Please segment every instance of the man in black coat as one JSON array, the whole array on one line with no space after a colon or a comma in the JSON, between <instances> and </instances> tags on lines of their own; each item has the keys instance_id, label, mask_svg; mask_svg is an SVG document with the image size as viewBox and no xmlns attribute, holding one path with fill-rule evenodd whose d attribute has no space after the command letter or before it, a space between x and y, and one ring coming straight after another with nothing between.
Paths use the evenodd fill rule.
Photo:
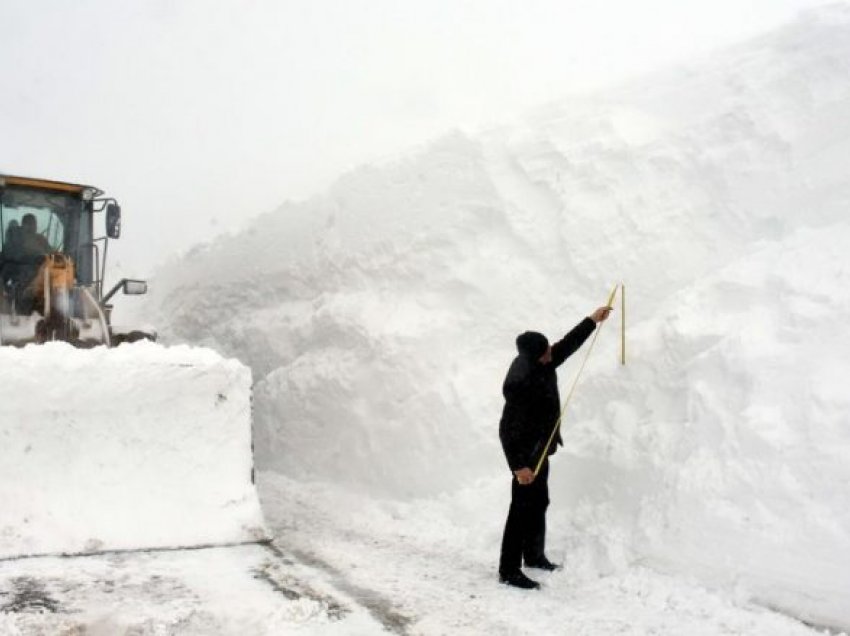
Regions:
<instances>
[{"instance_id":1,"label":"man in black coat","mask_svg":"<svg viewBox=\"0 0 850 636\"><path fill-rule=\"evenodd\" d=\"M550 562L545 554L545 516L548 505L548 455L544 460L536 477L534 471L560 415L561 406L557 381L556 369L584 343L599 323L607 318L611 307L600 307L571 330L563 339L550 346L545 336L536 332L525 332L517 337L516 344L519 354L510 366L503 387L505 402L499 430L501 442L509 467L513 474L511 503L504 531L499 568L500 582L527 589L538 588L539 584L525 576L520 568L523 560L526 567L555 570L558 566ZM546 454L551 455L562 442L559 430Z\"/></svg>"}]
</instances>

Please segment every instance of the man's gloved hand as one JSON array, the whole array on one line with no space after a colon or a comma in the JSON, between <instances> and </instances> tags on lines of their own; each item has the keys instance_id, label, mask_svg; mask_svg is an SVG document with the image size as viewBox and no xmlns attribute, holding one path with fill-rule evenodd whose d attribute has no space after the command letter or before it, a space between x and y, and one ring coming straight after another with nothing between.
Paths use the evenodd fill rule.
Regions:
<instances>
[{"instance_id":1,"label":"man's gloved hand","mask_svg":"<svg viewBox=\"0 0 850 636\"><path fill-rule=\"evenodd\" d=\"M525 467L518 470L514 471L517 480L520 485L527 485L532 483L535 478L535 474L529 467Z\"/></svg>"},{"instance_id":2,"label":"man's gloved hand","mask_svg":"<svg viewBox=\"0 0 850 636\"><path fill-rule=\"evenodd\" d=\"M609 306L604 306L596 309L589 317L596 323L600 323L608 318L609 315L613 308Z\"/></svg>"}]
</instances>

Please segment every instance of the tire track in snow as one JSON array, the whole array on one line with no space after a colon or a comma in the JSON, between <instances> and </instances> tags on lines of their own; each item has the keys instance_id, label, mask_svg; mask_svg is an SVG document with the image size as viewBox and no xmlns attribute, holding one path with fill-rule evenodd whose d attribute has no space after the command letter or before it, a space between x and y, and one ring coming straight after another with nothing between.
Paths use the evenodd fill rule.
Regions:
<instances>
[{"instance_id":1,"label":"tire track in snow","mask_svg":"<svg viewBox=\"0 0 850 636\"><path fill-rule=\"evenodd\" d=\"M342 572L315 554L299 549L289 549L290 554L303 564L322 571L331 577L330 583L335 587L351 597L368 610L370 614L388 630L393 633L407 636L411 618L399 612L390 599L376 591L358 585L349 580ZM285 561L288 557L278 546L273 543L266 546L278 558Z\"/></svg>"}]
</instances>

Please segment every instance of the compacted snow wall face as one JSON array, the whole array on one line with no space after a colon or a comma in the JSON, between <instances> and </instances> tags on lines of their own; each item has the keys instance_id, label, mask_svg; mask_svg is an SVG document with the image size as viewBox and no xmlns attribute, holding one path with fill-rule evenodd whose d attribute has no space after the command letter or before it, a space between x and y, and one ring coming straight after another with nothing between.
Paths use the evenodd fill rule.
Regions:
<instances>
[{"instance_id":1,"label":"compacted snow wall face","mask_svg":"<svg viewBox=\"0 0 850 636\"><path fill-rule=\"evenodd\" d=\"M505 474L497 436L501 385L518 332L535 328L556 339L605 298L614 281L626 279L630 304L629 366L615 368L615 327L607 325L566 420L565 448L556 456L552 479L553 507L610 553L725 585L814 622L850 626L846 597L850 533L848 404L839 382L850 374L850 343L841 331L850 318L847 292L850 191L850 10L840 4L698 66L651 77L610 92L544 109L526 122L472 138L456 133L404 160L352 172L325 195L259 218L252 228L202 249L162 273L153 294L167 338L208 343L249 363L255 372L257 458L265 468L399 498L432 496ZM564 394L578 363L572 359L560 373Z\"/></svg>"},{"instance_id":2,"label":"compacted snow wall face","mask_svg":"<svg viewBox=\"0 0 850 636\"><path fill-rule=\"evenodd\" d=\"M0 348L0 558L47 553L83 553L114 549L188 546L257 540L263 536L263 522L252 478L250 407L251 371L236 360L226 360L208 350L140 343L109 349L78 350L60 342L20 349Z\"/></svg>"},{"instance_id":3,"label":"compacted snow wall face","mask_svg":"<svg viewBox=\"0 0 850 636\"><path fill-rule=\"evenodd\" d=\"M636 326L630 339L631 361L621 370L601 359L591 367L564 433L566 456L553 474L555 509L567 509L571 520L598 537L602 547L613 555L624 548L631 555L668 571L691 573L715 585L728 587L816 624L850 628L847 593L850 588L850 396L846 389L850 335L845 327L850 315L850 221L823 228L800 230L778 242L766 241L746 256L658 306L660 318ZM610 360L615 344L609 341L599 352Z\"/></svg>"}]
</instances>

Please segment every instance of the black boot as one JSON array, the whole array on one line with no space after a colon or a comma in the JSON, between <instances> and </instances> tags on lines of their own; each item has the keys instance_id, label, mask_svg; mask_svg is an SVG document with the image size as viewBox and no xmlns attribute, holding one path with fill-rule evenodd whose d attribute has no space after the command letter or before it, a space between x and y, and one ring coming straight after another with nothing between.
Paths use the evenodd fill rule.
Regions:
<instances>
[{"instance_id":1,"label":"black boot","mask_svg":"<svg viewBox=\"0 0 850 636\"><path fill-rule=\"evenodd\" d=\"M561 569L561 565L552 563L544 556L532 561L525 561L525 566L530 568L534 568L548 571L552 571L556 570Z\"/></svg>"},{"instance_id":2,"label":"black boot","mask_svg":"<svg viewBox=\"0 0 850 636\"><path fill-rule=\"evenodd\" d=\"M523 589L538 589L540 584L530 579L520 571L508 574L504 574L500 573L499 579L500 583Z\"/></svg>"}]
</instances>

